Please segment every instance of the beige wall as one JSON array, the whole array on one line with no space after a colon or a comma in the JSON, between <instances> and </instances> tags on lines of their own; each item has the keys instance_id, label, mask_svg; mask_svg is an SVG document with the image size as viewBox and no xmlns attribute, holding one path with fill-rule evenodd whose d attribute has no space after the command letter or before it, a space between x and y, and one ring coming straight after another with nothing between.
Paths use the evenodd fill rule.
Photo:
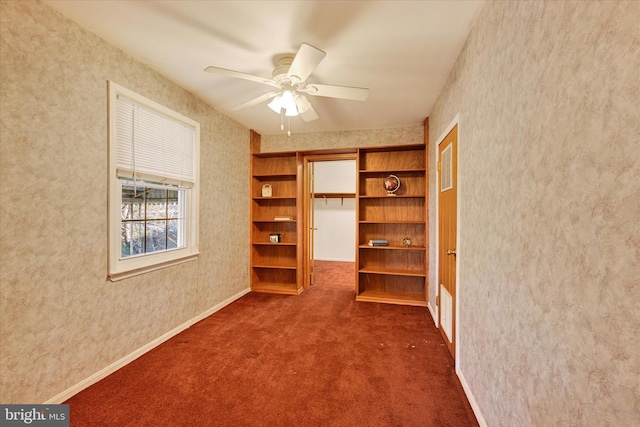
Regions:
<instances>
[{"instance_id":1,"label":"beige wall","mask_svg":"<svg viewBox=\"0 0 640 427\"><path fill-rule=\"evenodd\" d=\"M1 1L0 26L0 180L1 243L0 272L0 403L42 403L219 303L249 288L249 231L249 131L175 85L37 1ZM114 283L107 280L107 80L112 80L201 123L200 254L199 260ZM228 177L225 186L219 186L221 175Z\"/></svg>"},{"instance_id":2,"label":"beige wall","mask_svg":"<svg viewBox=\"0 0 640 427\"><path fill-rule=\"evenodd\" d=\"M639 3L616 2L596 3L497 2L486 5L430 118L430 141L435 142L455 115L460 113L460 235L461 372L489 425L628 425L640 420L640 263L640 191L638 87ZM247 130L149 69L39 3L1 1L0 6L0 402L43 402L188 320L247 288L249 255L249 238L249 147ZM106 189L107 183L106 80L112 80L202 123L200 260L115 283L106 281ZM334 148L422 142L421 126L404 129L263 137L263 151ZM234 185L217 187L218 176L227 175ZM229 208L244 221L229 222ZM431 299L435 295L433 261Z\"/></svg>"},{"instance_id":3,"label":"beige wall","mask_svg":"<svg viewBox=\"0 0 640 427\"><path fill-rule=\"evenodd\" d=\"M354 148L358 147L415 144L424 144L424 126L413 126L412 127L371 130L313 133L292 134L289 138L286 134L270 135L263 135L261 139L261 152L290 151L299 151L325 149Z\"/></svg>"},{"instance_id":4,"label":"beige wall","mask_svg":"<svg viewBox=\"0 0 640 427\"><path fill-rule=\"evenodd\" d=\"M459 367L489 426L640 426L640 100L639 96L640 44L640 2L583 2L499 1L486 4L430 117L430 140L435 143L458 112L460 116L459 170L460 186L459 286L460 298L460 356ZM432 196L437 190L432 176ZM435 276L431 276L433 301Z\"/></svg>"},{"instance_id":5,"label":"beige wall","mask_svg":"<svg viewBox=\"0 0 640 427\"><path fill-rule=\"evenodd\" d=\"M249 285L249 130L225 117L189 93L39 2L0 1L0 121L0 246L0 403L40 403L48 400L214 306L246 290ZM200 254L199 260L114 283L107 281L107 80L112 80L201 123ZM280 151L423 143L422 126L397 129L263 137L262 151ZM219 176L225 176L228 184L220 186Z\"/></svg>"}]
</instances>

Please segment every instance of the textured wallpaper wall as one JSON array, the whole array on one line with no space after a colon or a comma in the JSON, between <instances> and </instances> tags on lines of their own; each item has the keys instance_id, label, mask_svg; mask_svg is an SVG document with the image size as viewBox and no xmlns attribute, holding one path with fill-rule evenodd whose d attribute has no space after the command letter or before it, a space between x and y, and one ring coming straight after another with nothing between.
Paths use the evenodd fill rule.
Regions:
<instances>
[{"instance_id":1,"label":"textured wallpaper wall","mask_svg":"<svg viewBox=\"0 0 640 427\"><path fill-rule=\"evenodd\" d=\"M0 1L0 248L0 403L44 402L217 304L249 288L249 131L176 85L39 2ZM201 123L200 259L114 283L107 281L107 80L113 81ZM262 151L280 151L423 143L423 127L419 126L400 129L263 137ZM220 175L229 180L223 188L218 185Z\"/></svg>"},{"instance_id":2,"label":"textured wallpaper wall","mask_svg":"<svg viewBox=\"0 0 640 427\"><path fill-rule=\"evenodd\" d=\"M292 134L289 138L286 134L270 135L263 135L261 139L261 152L298 151L323 149L352 148L374 146L415 144L424 144L424 126L414 126L412 127L385 129L352 131Z\"/></svg>"},{"instance_id":3,"label":"textured wallpaper wall","mask_svg":"<svg viewBox=\"0 0 640 427\"><path fill-rule=\"evenodd\" d=\"M249 130L220 114L190 94L37 1L1 1L0 6L0 221L0 403L40 403L49 399L174 328L249 287L249 207ZM115 283L107 280L107 80L112 80L201 123L200 259ZM228 178L226 186L218 186L220 175Z\"/></svg>"},{"instance_id":4,"label":"textured wallpaper wall","mask_svg":"<svg viewBox=\"0 0 640 427\"><path fill-rule=\"evenodd\" d=\"M459 367L489 426L640 426L640 100L638 71L640 67L640 2L587 2L499 1L486 4L430 117L430 140L434 144L459 112L460 231L458 253L460 313ZM435 183L432 178L431 207L435 208ZM431 284L437 283L432 262Z\"/></svg>"}]
</instances>

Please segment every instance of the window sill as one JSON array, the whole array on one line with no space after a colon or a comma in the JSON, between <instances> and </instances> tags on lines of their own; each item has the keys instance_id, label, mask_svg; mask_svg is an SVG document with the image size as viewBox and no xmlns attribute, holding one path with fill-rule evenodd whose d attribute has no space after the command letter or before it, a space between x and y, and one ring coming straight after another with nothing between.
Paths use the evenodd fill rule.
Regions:
<instances>
[{"instance_id":1,"label":"window sill","mask_svg":"<svg viewBox=\"0 0 640 427\"><path fill-rule=\"evenodd\" d=\"M192 261L198 258L199 252L189 254L182 257L173 259L163 262L126 271L109 273L108 279L112 282L114 282L161 269Z\"/></svg>"}]
</instances>

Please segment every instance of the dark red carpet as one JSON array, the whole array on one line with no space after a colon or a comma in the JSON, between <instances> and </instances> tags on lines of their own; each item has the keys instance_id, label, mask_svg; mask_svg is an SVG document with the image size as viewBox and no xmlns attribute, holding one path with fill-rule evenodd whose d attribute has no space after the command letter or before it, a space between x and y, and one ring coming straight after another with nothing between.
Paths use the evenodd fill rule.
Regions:
<instances>
[{"instance_id":1,"label":"dark red carpet","mask_svg":"<svg viewBox=\"0 0 640 427\"><path fill-rule=\"evenodd\" d=\"M320 286L342 287L355 291L355 262L314 261L314 284Z\"/></svg>"},{"instance_id":2,"label":"dark red carpet","mask_svg":"<svg viewBox=\"0 0 640 427\"><path fill-rule=\"evenodd\" d=\"M251 293L202 321L69 400L72 426L478 426L475 418L452 366L452 362L427 310L423 308L355 302L353 286L353 263L338 268L344 278L333 282L325 277L298 297Z\"/></svg>"}]
</instances>

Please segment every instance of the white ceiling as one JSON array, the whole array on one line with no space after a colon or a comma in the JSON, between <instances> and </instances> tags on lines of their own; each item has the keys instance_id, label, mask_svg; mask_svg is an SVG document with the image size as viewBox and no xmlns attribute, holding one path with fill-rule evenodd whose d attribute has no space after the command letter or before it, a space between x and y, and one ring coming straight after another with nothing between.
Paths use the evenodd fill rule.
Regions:
<instances>
[{"instance_id":1,"label":"white ceiling","mask_svg":"<svg viewBox=\"0 0 640 427\"><path fill-rule=\"evenodd\" d=\"M210 65L270 78L277 58L285 54L295 54L302 43L307 43L325 51L327 55L307 80L311 83L365 87L371 89L368 100L363 102L308 96L320 119L307 123L297 116L291 120L291 133L393 128L420 125L429 114L438 97L484 1L217 1L45 0L50 6L204 100L224 114L264 135L281 133L279 116L263 104L232 112L233 107L271 91L272 87L255 82L203 72L204 68Z\"/></svg>"}]
</instances>

